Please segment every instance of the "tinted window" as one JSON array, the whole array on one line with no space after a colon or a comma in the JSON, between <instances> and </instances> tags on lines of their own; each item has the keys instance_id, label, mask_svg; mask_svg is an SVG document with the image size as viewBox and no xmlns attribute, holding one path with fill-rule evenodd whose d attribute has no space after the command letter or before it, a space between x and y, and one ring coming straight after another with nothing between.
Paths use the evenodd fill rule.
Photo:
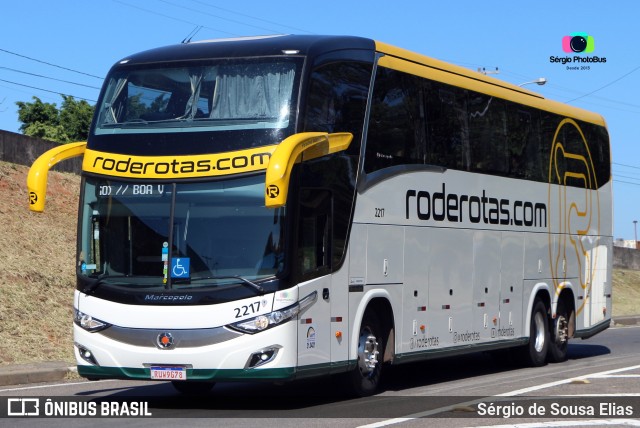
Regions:
<instances>
[{"instance_id":1,"label":"tinted window","mask_svg":"<svg viewBox=\"0 0 640 428\"><path fill-rule=\"evenodd\" d=\"M565 152L590 157L593 162L592 172L599 187L610 179L610 167L608 135L605 128L587 123L570 121L579 126L587 142L586 146L576 125L564 126L558 131L564 117L491 96L381 67L376 74L368 131L364 170L368 173L399 165L428 164L453 169L545 182L563 182L570 186L583 187L594 187L596 182L584 182L594 179L578 177L584 167L576 158L559 152L551 153L555 136ZM555 156L554 165L563 173L549 171L550 156ZM577 174L564 174L566 170Z\"/></svg>"},{"instance_id":2,"label":"tinted window","mask_svg":"<svg viewBox=\"0 0 640 428\"><path fill-rule=\"evenodd\" d=\"M424 101L424 89L420 78L388 69L380 68L375 80L367 139L367 149L365 157L365 171L369 172L396 165L425 163L426 135Z\"/></svg>"}]
</instances>

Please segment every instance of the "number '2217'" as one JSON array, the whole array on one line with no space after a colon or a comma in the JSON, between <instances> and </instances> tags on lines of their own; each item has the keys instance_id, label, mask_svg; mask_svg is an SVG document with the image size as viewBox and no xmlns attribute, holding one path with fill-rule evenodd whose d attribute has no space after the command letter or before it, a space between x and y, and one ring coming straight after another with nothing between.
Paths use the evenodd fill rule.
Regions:
<instances>
[{"instance_id":1,"label":"number '2217'","mask_svg":"<svg viewBox=\"0 0 640 428\"><path fill-rule=\"evenodd\" d=\"M234 308L235 314L235 318L239 318L258 312L260 308L260 301L258 301L248 305L242 305L244 306L238 308Z\"/></svg>"}]
</instances>

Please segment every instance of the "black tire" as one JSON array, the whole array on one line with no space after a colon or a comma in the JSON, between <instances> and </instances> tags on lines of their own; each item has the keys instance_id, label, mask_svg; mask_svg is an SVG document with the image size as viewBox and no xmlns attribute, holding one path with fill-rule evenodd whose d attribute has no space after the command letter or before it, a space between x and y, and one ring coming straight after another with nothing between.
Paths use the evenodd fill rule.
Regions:
<instances>
[{"instance_id":1,"label":"black tire","mask_svg":"<svg viewBox=\"0 0 640 428\"><path fill-rule=\"evenodd\" d=\"M566 361L568 352L569 330L569 316L563 300L559 300L557 306L555 319L551 321L550 341L548 357L548 361L555 363Z\"/></svg>"},{"instance_id":2,"label":"black tire","mask_svg":"<svg viewBox=\"0 0 640 428\"><path fill-rule=\"evenodd\" d=\"M546 307L542 301L536 300L534 303L531 314L530 327L529 343L520 349L520 360L526 365L536 367L542 366L546 364L550 340L548 316Z\"/></svg>"},{"instance_id":3,"label":"black tire","mask_svg":"<svg viewBox=\"0 0 640 428\"><path fill-rule=\"evenodd\" d=\"M210 392L214 386L216 382L204 382L182 381L171 381L172 385L176 390L185 395L193 396L200 395L204 395Z\"/></svg>"},{"instance_id":4,"label":"black tire","mask_svg":"<svg viewBox=\"0 0 640 428\"><path fill-rule=\"evenodd\" d=\"M348 379L352 392L359 397L363 397L372 395L376 393L380 385L385 347L386 343L386 335L378 318L375 312L371 308L367 308L363 317L359 333L357 363L355 369L349 373Z\"/></svg>"}]
</instances>

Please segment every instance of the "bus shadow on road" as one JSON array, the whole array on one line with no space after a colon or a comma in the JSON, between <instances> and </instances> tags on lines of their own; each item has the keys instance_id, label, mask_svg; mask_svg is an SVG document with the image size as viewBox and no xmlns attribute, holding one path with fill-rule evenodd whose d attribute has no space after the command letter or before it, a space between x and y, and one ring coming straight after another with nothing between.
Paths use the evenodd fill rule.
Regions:
<instances>
[{"instance_id":1,"label":"bus shadow on road","mask_svg":"<svg viewBox=\"0 0 640 428\"><path fill-rule=\"evenodd\" d=\"M430 360L423 362L413 363L391 367L386 372L383 386L386 390L398 392L412 388L434 386L450 382L512 371L521 369L528 368L518 361L513 352L506 350L501 351L481 352L461 356ZM611 354L611 350L608 347L596 344L579 344L569 343L568 348L568 365L571 361ZM533 369L536 370L553 370L557 368L561 368L564 363L559 363Z\"/></svg>"}]
</instances>

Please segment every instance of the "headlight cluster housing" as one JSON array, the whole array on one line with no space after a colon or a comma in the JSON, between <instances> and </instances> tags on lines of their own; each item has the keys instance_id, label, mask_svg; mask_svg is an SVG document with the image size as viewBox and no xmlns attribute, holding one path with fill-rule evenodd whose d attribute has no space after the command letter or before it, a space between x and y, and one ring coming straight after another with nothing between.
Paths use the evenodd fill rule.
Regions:
<instances>
[{"instance_id":1,"label":"headlight cluster housing","mask_svg":"<svg viewBox=\"0 0 640 428\"><path fill-rule=\"evenodd\" d=\"M228 328L242 332L252 334L266 330L296 318L301 313L314 303L317 299L317 290L310 294L295 304L282 309L235 323L227 325Z\"/></svg>"},{"instance_id":2,"label":"headlight cluster housing","mask_svg":"<svg viewBox=\"0 0 640 428\"><path fill-rule=\"evenodd\" d=\"M74 323L76 324L85 330L91 332L95 332L103 330L111 326L112 325L105 322L95 318L78 310L74 307Z\"/></svg>"}]
</instances>

